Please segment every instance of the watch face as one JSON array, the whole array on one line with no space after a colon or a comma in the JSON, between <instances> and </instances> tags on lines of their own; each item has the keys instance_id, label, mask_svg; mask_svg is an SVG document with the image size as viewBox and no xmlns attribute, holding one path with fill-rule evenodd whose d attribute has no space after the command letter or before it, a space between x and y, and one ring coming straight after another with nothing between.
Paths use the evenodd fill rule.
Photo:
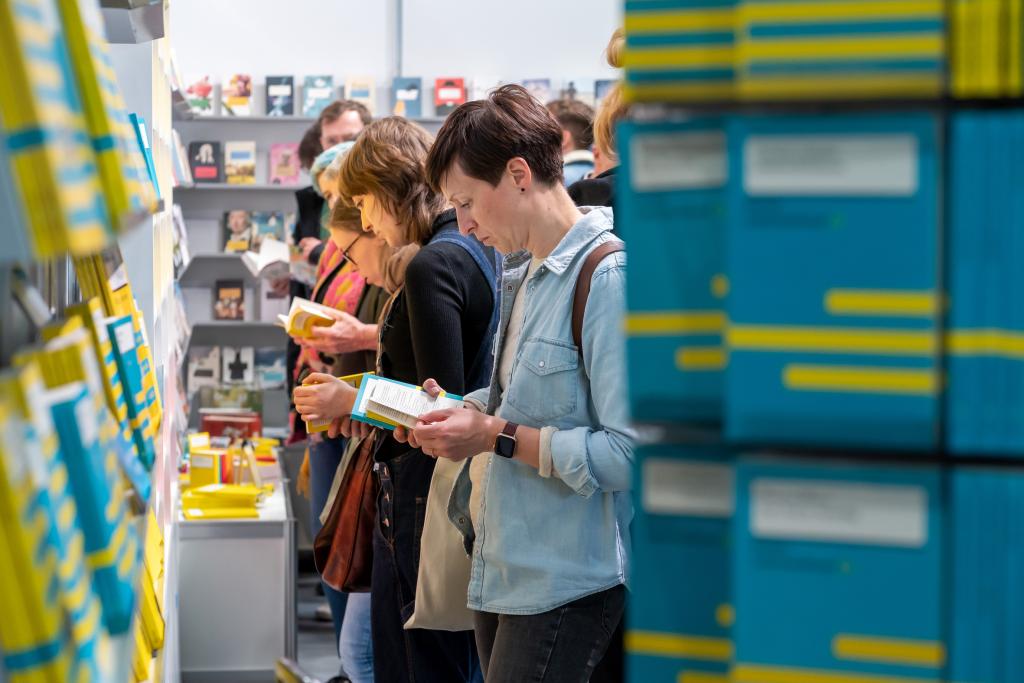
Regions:
<instances>
[{"instance_id":1,"label":"watch face","mask_svg":"<svg viewBox=\"0 0 1024 683\"><path fill-rule=\"evenodd\" d=\"M513 457L516 442L515 439L504 434L499 434L496 440L495 449L496 454L502 457L509 458Z\"/></svg>"}]
</instances>

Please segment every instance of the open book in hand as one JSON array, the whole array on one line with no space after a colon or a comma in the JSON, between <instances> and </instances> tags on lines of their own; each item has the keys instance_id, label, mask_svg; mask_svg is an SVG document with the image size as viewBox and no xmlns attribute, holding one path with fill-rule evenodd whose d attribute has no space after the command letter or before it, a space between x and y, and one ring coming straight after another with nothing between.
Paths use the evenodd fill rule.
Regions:
<instances>
[{"instance_id":1,"label":"open book in hand","mask_svg":"<svg viewBox=\"0 0 1024 683\"><path fill-rule=\"evenodd\" d=\"M242 256L242 260L254 277L274 280L290 276L290 250L287 244L279 240L271 238L264 238L261 243L259 252L247 251Z\"/></svg>"},{"instance_id":2,"label":"open book in hand","mask_svg":"<svg viewBox=\"0 0 1024 683\"><path fill-rule=\"evenodd\" d=\"M326 418L315 420L305 420L305 425L307 434L312 434L327 431L334 420ZM364 378L375 375L371 372L345 376L337 378L345 382L359 389ZM311 383L308 380L303 382L303 386Z\"/></svg>"},{"instance_id":3,"label":"open book in hand","mask_svg":"<svg viewBox=\"0 0 1024 683\"><path fill-rule=\"evenodd\" d=\"M294 297L288 315L278 315L278 324L284 327L289 336L308 340L312 335L312 328L316 326L331 326L336 321L332 314L333 309L300 297Z\"/></svg>"},{"instance_id":4,"label":"open book in hand","mask_svg":"<svg viewBox=\"0 0 1024 683\"><path fill-rule=\"evenodd\" d=\"M359 385L359 390L352 413L352 419L390 430L400 425L413 429L420 417L432 411L463 407L464 403L461 396L443 393L436 398L430 397L422 388L401 382L367 374Z\"/></svg>"}]
</instances>

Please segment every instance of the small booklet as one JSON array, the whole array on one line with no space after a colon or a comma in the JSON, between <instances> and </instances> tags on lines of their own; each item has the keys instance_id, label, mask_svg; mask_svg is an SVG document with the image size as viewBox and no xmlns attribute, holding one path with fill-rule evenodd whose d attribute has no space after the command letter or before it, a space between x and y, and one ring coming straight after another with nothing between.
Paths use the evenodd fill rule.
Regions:
<instances>
[{"instance_id":1,"label":"small booklet","mask_svg":"<svg viewBox=\"0 0 1024 683\"><path fill-rule=\"evenodd\" d=\"M360 384L352 414L352 419L390 430L400 425L413 429L420 417L432 411L453 408L460 408L464 406L462 397L442 392L440 396L432 398L420 387L401 382L367 374Z\"/></svg>"},{"instance_id":2,"label":"small booklet","mask_svg":"<svg viewBox=\"0 0 1024 683\"><path fill-rule=\"evenodd\" d=\"M318 420L305 420L306 430L307 434L312 434L327 431L332 421L331 419L322 419ZM356 388L359 388L364 378L375 373L360 373L355 375L343 376L338 379L347 382ZM310 382L303 382L304 386L310 384Z\"/></svg>"},{"instance_id":3,"label":"small booklet","mask_svg":"<svg viewBox=\"0 0 1024 683\"><path fill-rule=\"evenodd\" d=\"M300 297L294 297L288 315L278 315L278 323L284 327L289 336L305 339L312 337L312 328L316 326L332 326L336 319L331 314L333 309Z\"/></svg>"},{"instance_id":4,"label":"small booklet","mask_svg":"<svg viewBox=\"0 0 1024 683\"><path fill-rule=\"evenodd\" d=\"M271 238L267 238L262 241L258 252L252 251L245 252L241 257L243 262L255 277L272 280L290 276L290 248L285 242Z\"/></svg>"}]
</instances>

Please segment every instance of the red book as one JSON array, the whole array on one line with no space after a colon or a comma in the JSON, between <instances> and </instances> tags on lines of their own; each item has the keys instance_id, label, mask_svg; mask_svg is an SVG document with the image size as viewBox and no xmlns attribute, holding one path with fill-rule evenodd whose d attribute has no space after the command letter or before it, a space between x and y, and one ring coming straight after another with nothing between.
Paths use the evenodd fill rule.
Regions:
<instances>
[{"instance_id":1,"label":"red book","mask_svg":"<svg viewBox=\"0 0 1024 683\"><path fill-rule=\"evenodd\" d=\"M446 116L454 110L458 106L466 102L466 90L463 78L440 78L435 80L435 111L437 116Z\"/></svg>"}]
</instances>

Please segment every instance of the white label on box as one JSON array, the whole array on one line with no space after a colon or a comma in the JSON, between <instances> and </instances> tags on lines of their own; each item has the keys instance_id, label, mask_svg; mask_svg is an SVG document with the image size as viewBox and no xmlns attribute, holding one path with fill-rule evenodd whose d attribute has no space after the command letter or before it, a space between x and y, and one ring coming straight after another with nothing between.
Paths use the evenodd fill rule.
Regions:
<instances>
[{"instance_id":1,"label":"white label on box","mask_svg":"<svg viewBox=\"0 0 1024 683\"><path fill-rule=\"evenodd\" d=\"M93 406L91 397L86 395L76 401L74 411L79 433L83 447L88 448L94 444L98 437L98 429L97 418Z\"/></svg>"},{"instance_id":2,"label":"white label on box","mask_svg":"<svg viewBox=\"0 0 1024 683\"><path fill-rule=\"evenodd\" d=\"M292 86L285 84L268 85L267 92L268 97L282 97L291 96L292 92Z\"/></svg>"},{"instance_id":3,"label":"white label on box","mask_svg":"<svg viewBox=\"0 0 1024 683\"><path fill-rule=\"evenodd\" d=\"M759 538L815 541L920 548L927 542L927 492L920 486L884 485L830 481L815 481L763 478L751 482L750 526L752 534Z\"/></svg>"},{"instance_id":4,"label":"white label on box","mask_svg":"<svg viewBox=\"0 0 1024 683\"><path fill-rule=\"evenodd\" d=\"M116 327L115 332L116 341L121 354L123 355L127 354L135 349L135 337L131 322L126 322Z\"/></svg>"},{"instance_id":5,"label":"white label on box","mask_svg":"<svg viewBox=\"0 0 1024 683\"><path fill-rule=\"evenodd\" d=\"M744 190L751 196L912 196L918 190L918 147L916 138L909 134L850 134L840 135L822 134L818 135L752 135L744 142Z\"/></svg>"},{"instance_id":6,"label":"white label on box","mask_svg":"<svg viewBox=\"0 0 1024 683\"><path fill-rule=\"evenodd\" d=\"M728 169L725 134L718 131L639 134L631 139L631 151L632 164L630 175L633 189L637 191L659 191L679 189L695 189L721 187L727 181Z\"/></svg>"},{"instance_id":7,"label":"white label on box","mask_svg":"<svg viewBox=\"0 0 1024 683\"><path fill-rule=\"evenodd\" d=\"M192 455L190 460L192 469L212 469L214 465L212 456L204 456Z\"/></svg>"},{"instance_id":8,"label":"white label on box","mask_svg":"<svg viewBox=\"0 0 1024 683\"><path fill-rule=\"evenodd\" d=\"M728 464L687 461L658 458L651 458L644 461L642 469L642 493L643 509L649 514L683 515L705 517L731 517L734 511L734 468Z\"/></svg>"}]
</instances>

